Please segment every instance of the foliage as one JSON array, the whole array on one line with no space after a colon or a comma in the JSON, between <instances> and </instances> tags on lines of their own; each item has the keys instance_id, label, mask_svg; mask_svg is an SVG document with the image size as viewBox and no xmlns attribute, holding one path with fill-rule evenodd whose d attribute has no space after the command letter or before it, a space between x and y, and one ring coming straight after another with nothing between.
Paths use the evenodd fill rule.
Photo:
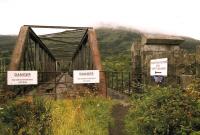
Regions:
<instances>
[{"instance_id":1,"label":"foliage","mask_svg":"<svg viewBox=\"0 0 200 135\"><path fill-rule=\"evenodd\" d=\"M179 89L172 88L170 87L166 88L154 87L146 88L146 93L142 94L133 95L132 100L134 106L130 109L125 121L126 125L126 130L128 134L133 135L148 135L152 134L157 135L157 134L166 135L176 135L195 134L200 131L200 103L199 99L189 96L185 93Z\"/></svg>"},{"instance_id":2,"label":"foliage","mask_svg":"<svg viewBox=\"0 0 200 135\"><path fill-rule=\"evenodd\" d=\"M200 78L195 78L192 82L191 84L190 82L190 84L186 86L186 88L185 92L186 92L188 96L192 96L198 98L200 98Z\"/></svg>"},{"instance_id":3,"label":"foliage","mask_svg":"<svg viewBox=\"0 0 200 135\"><path fill-rule=\"evenodd\" d=\"M0 57L4 59L5 59L5 64L8 65L10 61L10 57L12 53L12 51L14 48L15 43L17 38L17 36L7 35L0 35Z\"/></svg>"},{"instance_id":4,"label":"foliage","mask_svg":"<svg viewBox=\"0 0 200 135\"><path fill-rule=\"evenodd\" d=\"M200 92L200 78L195 78L192 83L187 86L187 90L195 91Z\"/></svg>"},{"instance_id":5,"label":"foliage","mask_svg":"<svg viewBox=\"0 0 200 135\"><path fill-rule=\"evenodd\" d=\"M138 32L122 28L118 28L114 29L110 28L100 28L98 29L97 30L97 35L100 47L100 50L104 67L105 67L105 70L112 71L130 71L131 67L131 46L134 40L140 40L141 37L139 33Z\"/></svg>"},{"instance_id":6,"label":"foliage","mask_svg":"<svg viewBox=\"0 0 200 135\"><path fill-rule=\"evenodd\" d=\"M119 71L117 72L126 71L131 71L131 59L130 54L119 54L119 55L114 57L112 56L108 57L103 60L102 64L105 68L106 71Z\"/></svg>"},{"instance_id":7,"label":"foliage","mask_svg":"<svg viewBox=\"0 0 200 135\"><path fill-rule=\"evenodd\" d=\"M111 108L113 104L111 100L98 97L88 97L84 98L67 100L60 100L54 101L49 99L37 98L28 98L18 99L12 102L7 105L0 107L0 135L60 135L104 135L108 134L108 128L111 121Z\"/></svg>"},{"instance_id":8,"label":"foliage","mask_svg":"<svg viewBox=\"0 0 200 135\"><path fill-rule=\"evenodd\" d=\"M25 99L20 99L12 102L7 105L8 106L3 106L1 111L0 112L0 130L2 135L39 135L50 134L50 130L51 114L50 115L51 106L46 100L38 98L33 98L35 99L29 98L23 98Z\"/></svg>"},{"instance_id":9,"label":"foliage","mask_svg":"<svg viewBox=\"0 0 200 135\"><path fill-rule=\"evenodd\" d=\"M104 135L108 134L108 124L111 120L110 111L112 103L110 100L108 100L101 98L92 98L86 97L88 98L84 98L73 100L59 100L55 102L54 103L53 108L54 108L52 113L53 119L52 121L53 133L55 135Z\"/></svg>"}]
</instances>

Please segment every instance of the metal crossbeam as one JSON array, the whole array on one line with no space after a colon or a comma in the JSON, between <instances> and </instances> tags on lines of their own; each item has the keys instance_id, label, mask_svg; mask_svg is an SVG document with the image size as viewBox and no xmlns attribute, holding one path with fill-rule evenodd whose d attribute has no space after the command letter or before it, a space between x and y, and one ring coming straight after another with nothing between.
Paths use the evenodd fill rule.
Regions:
<instances>
[{"instance_id":1,"label":"metal crossbeam","mask_svg":"<svg viewBox=\"0 0 200 135\"><path fill-rule=\"evenodd\" d=\"M60 29L72 29L85 30L90 28L90 29L93 27L77 27L63 26L51 26L37 25L23 25L26 26L33 28L47 28Z\"/></svg>"}]
</instances>

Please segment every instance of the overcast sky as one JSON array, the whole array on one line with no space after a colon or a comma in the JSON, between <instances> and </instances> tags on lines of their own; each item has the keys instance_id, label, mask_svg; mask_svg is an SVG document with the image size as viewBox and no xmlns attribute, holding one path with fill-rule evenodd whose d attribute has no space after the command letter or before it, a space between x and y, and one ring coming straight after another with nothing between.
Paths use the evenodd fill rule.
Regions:
<instances>
[{"instance_id":1,"label":"overcast sky","mask_svg":"<svg viewBox=\"0 0 200 135\"><path fill-rule=\"evenodd\" d=\"M198 39L200 39L200 0L0 0L0 34L18 34L20 27L25 24L46 25L78 26L94 26L96 27L102 25L118 25L132 28L147 32L161 33L188 36Z\"/></svg>"}]
</instances>

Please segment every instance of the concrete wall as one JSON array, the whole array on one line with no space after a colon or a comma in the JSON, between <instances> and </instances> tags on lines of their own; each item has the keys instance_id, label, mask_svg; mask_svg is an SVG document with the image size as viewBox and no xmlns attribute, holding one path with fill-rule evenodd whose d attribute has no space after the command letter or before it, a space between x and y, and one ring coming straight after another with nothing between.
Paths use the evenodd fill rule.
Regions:
<instances>
[{"instance_id":1,"label":"concrete wall","mask_svg":"<svg viewBox=\"0 0 200 135\"><path fill-rule=\"evenodd\" d=\"M200 76L200 70L197 71L196 66L198 66L197 62L196 61L196 54L198 54L197 57L200 58L200 49L197 49L197 53L195 53L191 54L184 50L180 49L179 45L183 42L184 42L184 40L178 37L174 37L162 35L143 35L141 42L139 42L133 43L131 50L132 52L132 62L133 78L142 82L140 83L151 84L155 84L154 80L153 79L150 75L150 59L168 58L168 75L165 79L165 84L168 85L174 85L180 82L182 77L180 76L183 75L195 75L197 72ZM200 64L200 60L198 59L198 60ZM192 78L194 77L190 77L188 78Z\"/></svg>"}]
</instances>

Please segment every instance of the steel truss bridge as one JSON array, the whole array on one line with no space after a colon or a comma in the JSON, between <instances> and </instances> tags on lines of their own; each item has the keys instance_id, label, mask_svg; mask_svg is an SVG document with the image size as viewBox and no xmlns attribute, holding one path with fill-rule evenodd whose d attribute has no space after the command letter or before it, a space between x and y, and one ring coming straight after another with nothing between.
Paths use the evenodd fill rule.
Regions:
<instances>
[{"instance_id":1,"label":"steel truss bridge","mask_svg":"<svg viewBox=\"0 0 200 135\"><path fill-rule=\"evenodd\" d=\"M25 95L31 91L37 88L37 90L42 91L40 86L47 84L44 86L53 85L53 93L51 90L50 93L51 94L57 95L56 91L57 85L65 84L67 88L66 82L67 78L62 76L73 76L73 70L100 70L100 83L96 84L87 85L90 89L94 90L99 94L106 97L108 93L110 96L109 90L115 90L120 93L129 94L133 93L134 87L132 84L132 80L133 80L131 72L124 72L104 71L102 66L99 48L96 33L94 28L90 27L76 27L54 26L25 25L21 27L21 28L14 48L12 54L8 68L0 71L0 100L3 92L3 97L9 97L11 92L11 97L15 97L19 95ZM7 85L7 71L29 71L31 70L38 71L38 85ZM47 34L46 31L49 30L53 30L53 32ZM38 34L42 29L45 34ZM59 80L64 80L64 82L59 82Z\"/></svg>"},{"instance_id":2,"label":"steel truss bridge","mask_svg":"<svg viewBox=\"0 0 200 135\"><path fill-rule=\"evenodd\" d=\"M47 26L25 25L21 27L15 47L13 51L10 64L8 69L9 71L26 70L37 70L39 74L38 78L38 82L47 82L60 75L61 71L70 73L74 70L91 70L93 69L102 71L103 70L100 57L100 52L99 52L97 39L95 31L92 27L76 27L54 26ZM104 72L100 72L100 83L97 85L99 93L104 96L106 96L106 83L105 76ZM18 91L23 90L23 93L27 89L31 90L34 86L5 86L6 90L16 91L18 88ZM39 35L33 29L53 29L60 30L61 32Z\"/></svg>"}]
</instances>

